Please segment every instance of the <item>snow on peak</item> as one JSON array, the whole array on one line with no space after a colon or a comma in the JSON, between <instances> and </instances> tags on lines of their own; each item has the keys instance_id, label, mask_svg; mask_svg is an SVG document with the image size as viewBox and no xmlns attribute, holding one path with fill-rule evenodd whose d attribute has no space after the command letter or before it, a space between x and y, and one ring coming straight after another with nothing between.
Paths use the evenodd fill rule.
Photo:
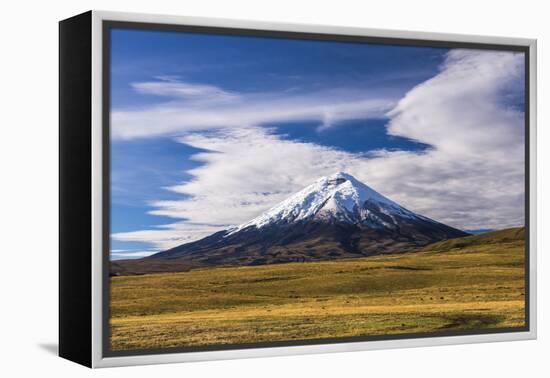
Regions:
<instances>
[{"instance_id":1,"label":"snow on peak","mask_svg":"<svg viewBox=\"0 0 550 378\"><path fill-rule=\"evenodd\" d=\"M253 226L260 228L269 224L290 223L310 219L322 220L334 219L354 223L367 215L362 209L367 201L375 203L383 212L392 218L392 214L398 214L402 217L410 217L415 215L372 189L351 175L344 172L338 172L329 176L320 178L310 185L273 207L263 214L246 223L232 229L229 234L232 234L248 227Z\"/></svg>"}]
</instances>

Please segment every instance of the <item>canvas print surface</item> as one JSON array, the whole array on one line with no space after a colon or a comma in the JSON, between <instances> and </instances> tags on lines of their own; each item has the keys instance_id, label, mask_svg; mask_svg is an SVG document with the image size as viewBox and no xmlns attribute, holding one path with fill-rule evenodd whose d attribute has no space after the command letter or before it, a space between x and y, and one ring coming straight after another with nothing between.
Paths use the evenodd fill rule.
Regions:
<instances>
[{"instance_id":1,"label":"canvas print surface","mask_svg":"<svg viewBox=\"0 0 550 378\"><path fill-rule=\"evenodd\" d=\"M355 42L139 29L115 27L109 31L110 233L108 265L108 350L114 352L153 350L201 350L256 345L277 345L508 331L526 327L525 222L525 56L522 52L469 48L447 48L399 44Z\"/></svg>"}]
</instances>

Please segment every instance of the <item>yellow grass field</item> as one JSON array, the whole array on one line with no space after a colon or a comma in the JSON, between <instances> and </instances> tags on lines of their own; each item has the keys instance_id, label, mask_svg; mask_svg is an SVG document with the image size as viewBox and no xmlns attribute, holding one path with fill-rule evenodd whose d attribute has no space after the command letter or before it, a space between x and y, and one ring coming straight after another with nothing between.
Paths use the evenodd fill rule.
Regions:
<instances>
[{"instance_id":1,"label":"yellow grass field","mask_svg":"<svg viewBox=\"0 0 550 378\"><path fill-rule=\"evenodd\" d=\"M524 276L524 229L520 228L461 238L433 244L418 252L333 261L255 266L202 268L186 272L112 277L110 288L110 346L113 351L150 348L185 347L375 335L402 334L456 330L483 329L524 326L525 297Z\"/></svg>"}]
</instances>

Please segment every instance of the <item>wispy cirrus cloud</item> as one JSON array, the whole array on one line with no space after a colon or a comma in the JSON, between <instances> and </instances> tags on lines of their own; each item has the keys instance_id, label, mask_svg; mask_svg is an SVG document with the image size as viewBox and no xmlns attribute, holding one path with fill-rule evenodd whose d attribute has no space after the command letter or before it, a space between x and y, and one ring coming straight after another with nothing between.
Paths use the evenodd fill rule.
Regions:
<instances>
[{"instance_id":1,"label":"wispy cirrus cloud","mask_svg":"<svg viewBox=\"0 0 550 378\"><path fill-rule=\"evenodd\" d=\"M225 225L207 224L196 224L188 222L178 222L159 226L148 229L129 232L125 232L115 233L111 235L115 240L127 242L145 242L151 244L154 248L147 252L153 253L170 248L174 246L200 239L226 227ZM127 256L134 256L129 251ZM121 255L120 252L115 254Z\"/></svg>"},{"instance_id":2,"label":"wispy cirrus cloud","mask_svg":"<svg viewBox=\"0 0 550 378\"><path fill-rule=\"evenodd\" d=\"M372 97L328 94L264 95L254 98L243 97L231 105L197 106L192 108L190 114L183 114L177 103L145 110L118 112L117 137L133 138L157 135L179 135L180 142L208 151L192 156L203 165L190 171L193 180L169 188L183 197L180 201L154 201L152 214L168 216L182 221L156 229L114 234L116 240L148 241L159 248L166 248L194 240L220 229L249 220L319 177L341 170L347 171L374 188L412 210L456 227L466 229L501 228L524 224L524 115L522 110L507 103L506 98L517 97L523 86L523 54L467 50L453 50L447 56L438 74L417 86L397 101ZM379 116L383 112L389 119L387 127L388 134L413 139L431 146L429 150L421 152L380 150L370 154L356 154L314 144L285 139L255 125L271 122L315 119L329 127L339 120Z\"/></svg>"},{"instance_id":3,"label":"wispy cirrus cloud","mask_svg":"<svg viewBox=\"0 0 550 378\"><path fill-rule=\"evenodd\" d=\"M111 260L118 260L132 258L140 258L150 256L154 254L159 252L159 250L144 250L146 251L138 250L128 250L123 252L119 252L111 251L110 256Z\"/></svg>"},{"instance_id":4,"label":"wispy cirrus cloud","mask_svg":"<svg viewBox=\"0 0 550 378\"><path fill-rule=\"evenodd\" d=\"M215 86L166 80L135 83L131 85L138 93L169 97L171 101L147 107L114 110L111 115L112 137L120 139L131 139L164 136L177 136L188 132L219 128L250 127L279 122L308 121L318 121L321 128L326 128L341 121L358 119L381 118L385 117L385 113L395 105L397 97L378 91L374 94L366 88L334 88L305 93L293 90L276 92L240 93L225 90Z\"/></svg>"},{"instance_id":5,"label":"wispy cirrus cloud","mask_svg":"<svg viewBox=\"0 0 550 378\"><path fill-rule=\"evenodd\" d=\"M188 102L199 103L208 102L208 104L240 100L241 96L237 93L233 93L211 85L193 84L182 82L175 78L157 77L161 81L140 82L131 84L132 88L137 92L143 94L148 94L160 96L165 96L175 98L179 98Z\"/></svg>"}]
</instances>

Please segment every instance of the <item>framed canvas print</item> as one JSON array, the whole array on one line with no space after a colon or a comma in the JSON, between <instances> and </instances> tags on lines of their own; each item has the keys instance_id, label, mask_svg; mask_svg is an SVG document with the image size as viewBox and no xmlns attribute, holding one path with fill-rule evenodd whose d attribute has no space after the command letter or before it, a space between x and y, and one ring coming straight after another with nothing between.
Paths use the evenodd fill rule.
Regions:
<instances>
[{"instance_id":1,"label":"framed canvas print","mask_svg":"<svg viewBox=\"0 0 550 378\"><path fill-rule=\"evenodd\" d=\"M281 24L91 11L60 22L60 356L87 366L98 367L511 340L536 338L535 136L536 42L528 39L454 35L306 25Z\"/></svg>"}]
</instances>

